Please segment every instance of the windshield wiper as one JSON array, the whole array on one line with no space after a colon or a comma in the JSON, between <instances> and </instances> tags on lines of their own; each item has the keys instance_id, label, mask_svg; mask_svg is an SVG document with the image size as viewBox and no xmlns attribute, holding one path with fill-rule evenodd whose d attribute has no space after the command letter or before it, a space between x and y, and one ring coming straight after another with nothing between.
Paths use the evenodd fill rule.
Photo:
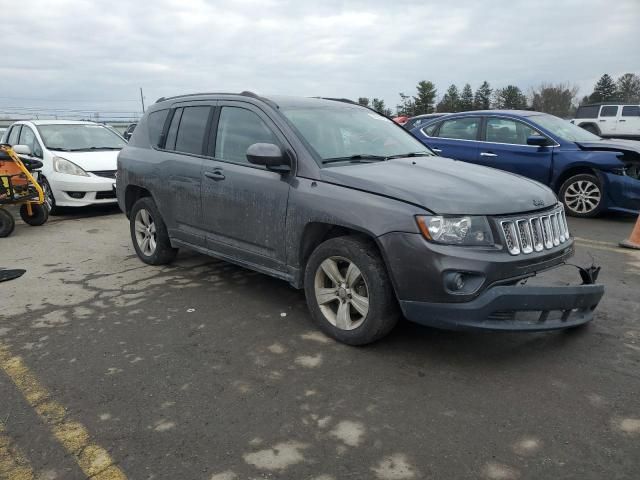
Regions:
<instances>
[{"instance_id":1,"label":"windshield wiper","mask_svg":"<svg viewBox=\"0 0 640 480\"><path fill-rule=\"evenodd\" d=\"M49 150L58 151L62 151L67 152L72 151L72 150L60 147L51 147L47 146L47 147Z\"/></svg>"},{"instance_id":2,"label":"windshield wiper","mask_svg":"<svg viewBox=\"0 0 640 480\"><path fill-rule=\"evenodd\" d=\"M105 146L93 146L86 149L87 150L119 150L123 147Z\"/></svg>"},{"instance_id":3,"label":"windshield wiper","mask_svg":"<svg viewBox=\"0 0 640 480\"><path fill-rule=\"evenodd\" d=\"M433 154L426 152L422 151L424 152L412 152L405 154L400 154L388 156L385 159L405 158L410 157L429 156L433 156Z\"/></svg>"},{"instance_id":4,"label":"windshield wiper","mask_svg":"<svg viewBox=\"0 0 640 480\"><path fill-rule=\"evenodd\" d=\"M338 157L330 158L322 160L323 165L324 164L348 161L352 163L356 163L360 161L385 161L388 157L377 155L361 154L351 155L352 156Z\"/></svg>"}]
</instances>

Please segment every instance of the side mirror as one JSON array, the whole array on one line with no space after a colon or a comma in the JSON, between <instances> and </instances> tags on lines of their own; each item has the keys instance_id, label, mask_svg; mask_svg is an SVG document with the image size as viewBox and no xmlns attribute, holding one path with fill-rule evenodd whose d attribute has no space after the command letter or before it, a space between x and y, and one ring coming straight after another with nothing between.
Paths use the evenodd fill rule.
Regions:
<instances>
[{"instance_id":1,"label":"side mirror","mask_svg":"<svg viewBox=\"0 0 640 480\"><path fill-rule=\"evenodd\" d=\"M256 165L264 165L270 170L271 170L283 173L291 171L291 167L289 158L283 154L282 150L277 145L268 143L256 143L249 146L246 153L246 157L249 162Z\"/></svg>"},{"instance_id":2,"label":"side mirror","mask_svg":"<svg viewBox=\"0 0 640 480\"><path fill-rule=\"evenodd\" d=\"M27 145L14 145L12 148L17 155L24 155L31 156L32 152L31 148Z\"/></svg>"},{"instance_id":3,"label":"side mirror","mask_svg":"<svg viewBox=\"0 0 640 480\"><path fill-rule=\"evenodd\" d=\"M550 144L549 140L545 137L540 135L532 135L527 138L527 145L536 146L546 146L550 145Z\"/></svg>"}]
</instances>

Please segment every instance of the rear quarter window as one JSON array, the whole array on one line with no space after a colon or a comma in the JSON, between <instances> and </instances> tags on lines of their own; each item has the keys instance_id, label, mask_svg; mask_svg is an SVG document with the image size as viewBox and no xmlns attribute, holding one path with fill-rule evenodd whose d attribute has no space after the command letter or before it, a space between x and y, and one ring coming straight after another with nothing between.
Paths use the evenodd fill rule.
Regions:
<instances>
[{"instance_id":1,"label":"rear quarter window","mask_svg":"<svg viewBox=\"0 0 640 480\"><path fill-rule=\"evenodd\" d=\"M164 139L163 136L163 132L166 119L170 109L163 109L165 110L160 110L150 113L147 121L148 125L149 140L151 145L155 147L161 147ZM133 128L129 127L132 131L133 131Z\"/></svg>"},{"instance_id":2,"label":"rear quarter window","mask_svg":"<svg viewBox=\"0 0 640 480\"><path fill-rule=\"evenodd\" d=\"M637 106L624 106L622 110L622 115L623 117L636 116L640 116L640 106L635 105Z\"/></svg>"},{"instance_id":3,"label":"rear quarter window","mask_svg":"<svg viewBox=\"0 0 640 480\"><path fill-rule=\"evenodd\" d=\"M581 106L583 107L579 107L576 114L576 118L597 118L600 106Z\"/></svg>"}]
</instances>

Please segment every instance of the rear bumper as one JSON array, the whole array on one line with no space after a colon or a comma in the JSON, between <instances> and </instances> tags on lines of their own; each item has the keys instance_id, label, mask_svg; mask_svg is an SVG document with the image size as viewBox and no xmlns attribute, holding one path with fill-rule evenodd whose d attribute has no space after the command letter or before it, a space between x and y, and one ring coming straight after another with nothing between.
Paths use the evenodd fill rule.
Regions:
<instances>
[{"instance_id":1,"label":"rear bumper","mask_svg":"<svg viewBox=\"0 0 640 480\"><path fill-rule=\"evenodd\" d=\"M432 303L413 301L400 301L401 308L406 318L417 323L434 327L458 330L529 331L542 331L574 327L588 322L593 319L594 311L604 293L604 286L600 284L589 285L544 287L538 286L495 286L486 290L474 300L462 303Z\"/></svg>"}]
</instances>

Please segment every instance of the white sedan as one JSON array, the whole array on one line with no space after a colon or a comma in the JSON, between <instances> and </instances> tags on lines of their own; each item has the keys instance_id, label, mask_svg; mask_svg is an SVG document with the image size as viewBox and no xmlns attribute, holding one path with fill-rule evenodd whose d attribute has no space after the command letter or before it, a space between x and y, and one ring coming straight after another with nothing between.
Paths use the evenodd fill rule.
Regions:
<instances>
[{"instance_id":1,"label":"white sedan","mask_svg":"<svg viewBox=\"0 0 640 480\"><path fill-rule=\"evenodd\" d=\"M52 210L58 207L78 207L99 204L117 203L115 192L115 175L117 167L117 155L126 144L125 140L111 129L97 123L84 121L38 120L17 122L11 125L3 137L3 142L13 146L22 145L18 149L43 162L42 173L45 179L42 186L45 191L47 202Z\"/></svg>"}]
</instances>

